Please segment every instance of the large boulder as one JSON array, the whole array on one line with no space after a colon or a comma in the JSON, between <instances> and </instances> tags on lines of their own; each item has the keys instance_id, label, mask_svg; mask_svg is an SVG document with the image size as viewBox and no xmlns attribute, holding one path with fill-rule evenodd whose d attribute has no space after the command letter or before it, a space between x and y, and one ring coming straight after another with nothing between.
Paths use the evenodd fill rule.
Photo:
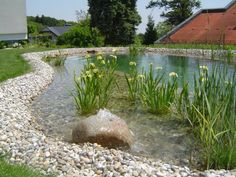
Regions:
<instances>
[{"instance_id":1,"label":"large boulder","mask_svg":"<svg viewBox=\"0 0 236 177\"><path fill-rule=\"evenodd\" d=\"M90 116L89 118L79 121L78 125L73 129L72 136L72 141L75 143L86 143L84 142L96 143L109 148L130 148L133 143L134 139L132 131L130 131L125 121L108 111L109 110L103 109L105 110L100 110L97 114L97 115Z\"/></svg>"}]
</instances>

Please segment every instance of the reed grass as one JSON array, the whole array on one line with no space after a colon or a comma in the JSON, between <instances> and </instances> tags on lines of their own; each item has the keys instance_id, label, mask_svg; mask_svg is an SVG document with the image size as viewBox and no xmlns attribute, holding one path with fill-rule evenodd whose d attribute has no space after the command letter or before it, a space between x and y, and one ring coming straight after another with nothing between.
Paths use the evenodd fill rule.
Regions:
<instances>
[{"instance_id":1,"label":"reed grass","mask_svg":"<svg viewBox=\"0 0 236 177\"><path fill-rule=\"evenodd\" d=\"M169 74L169 79L167 83L165 82L164 77L164 72L159 71L156 76L154 76L154 72L153 65L151 64L148 72L145 72L144 76L145 76L144 82L142 82L141 89L141 101L144 107L154 114L164 114L169 112L170 110L171 105L175 99L177 95L177 91L178 87L177 78L178 77L177 73L173 72Z\"/></svg>"},{"instance_id":2,"label":"reed grass","mask_svg":"<svg viewBox=\"0 0 236 177\"><path fill-rule=\"evenodd\" d=\"M199 73L194 75L194 89L192 94L186 86L183 90L180 97L179 104L183 107L180 109L182 114L185 110L185 116L188 120L193 128L195 134L199 141L202 151L201 159L204 161L203 165L208 169L212 168L221 169L221 168L230 169L236 167L236 84L236 77L235 71L233 74L228 72L227 66L219 66L221 65L211 67L211 74L206 66L200 66Z\"/></svg>"},{"instance_id":3,"label":"reed grass","mask_svg":"<svg viewBox=\"0 0 236 177\"><path fill-rule=\"evenodd\" d=\"M115 55L110 55L110 59L106 59L102 54L98 54L94 63L91 62L91 57L87 55L87 63L84 67L84 68L79 77L75 76L74 79L75 84L76 88L76 93L74 97L78 111L82 114L85 114L94 113L97 109L106 107L111 96L111 90L114 85L115 85L116 81L115 75L114 73L117 66L117 62L116 61L117 59Z\"/></svg>"}]
</instances>

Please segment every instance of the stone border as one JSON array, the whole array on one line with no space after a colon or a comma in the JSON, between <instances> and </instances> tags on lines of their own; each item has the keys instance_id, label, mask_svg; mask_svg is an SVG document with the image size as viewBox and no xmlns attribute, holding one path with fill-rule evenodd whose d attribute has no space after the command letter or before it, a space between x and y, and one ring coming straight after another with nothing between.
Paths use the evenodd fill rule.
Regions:
<instances>
[{"instance_id":1,"label":"stone border","mask_svg":"<svg viewBox=\"0 0 236 177\"><path fill-rule=\"evenodd\" d=\"M190 170L188 167L180 167L146 158L134 156L128 153L117 150L103 148L96 144L87 144L81 145L71 144L45 136L36 122L34 117L32 116L30 107L32 100L40 94L53 80L53 69L41 60L43 56L69 55L81 55L93 50L105 52L111 52L113 48L92 48L88 49L66 49L50 51L24 54L24 58L31 64L35 71L13 79L10 79L0 85L0 153L6 152L10 154L10 162L23 163L41 170L44 174L55 173L59 176L75 177L82 176L159 176L157 177L165 176L204 176L215 175L222 176L231 175L236 176L236 171L224 171L226 170L199 172ZM118 48L122 52L127 52L128 48Z\"/></svg>"},{"instance_id":2,"label":"stone border","mask_svg":"<svg viewBox=\"0 0 236 177\"><path fill-rule=\"evenodd\" d=\"M212 50L194 49L178 49L160 48L146 48L145 52L152 53L166 54L171 55L184 56L200 58L208 59L212 59L212 57L213 55L215 60L220 60L225 59L229 51L233 56L233 62L236 62L236 50L231 51L223 50Z\"/></svg>"}]
</instances>

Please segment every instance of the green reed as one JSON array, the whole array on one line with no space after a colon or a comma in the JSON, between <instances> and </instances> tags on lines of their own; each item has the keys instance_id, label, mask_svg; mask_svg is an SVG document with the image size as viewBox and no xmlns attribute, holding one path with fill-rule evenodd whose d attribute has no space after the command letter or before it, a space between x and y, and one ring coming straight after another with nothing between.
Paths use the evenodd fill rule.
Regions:
<instances>
[{"instance_id":1,"label":"green reed","mask_svg":"<svg viewBox=\"0 0 236 177\"><path fill-rule=\"evenodd\" d=\"M67 58L58 56L54 57L47 56L43 58L43 62L44 61L54 66L63 66L65 62L66 59Z\"/></svg>"},{"instance_id":2,"label":"green reed","mask_svg":"<svg viewBox=\"0 0 236 177\"><path fill-rule=\"evenodd\" d=\"M146 108L152 113L157 114L161 114L168 113L170 109L171 105L175 99L177 95L177 91L178 87L177 78L178 77L177 73L172 72L169 75L170 78L167 83L164 80L164 73L160 72L160 68L157 68L158 72L156 76L154 76L154 71L153 66L151 63L150 66L149 71L144 73L144 80L141 84L141 89L140 98L143 105Z\"/></svg>"},{"instance_id":3,"label":"green reed","mask_svg":"<svg viewBox=\"0 0 236 177\"><path fill-rule=\"evenodd\" d=\"M206 168L223 168L230 169L236 167L236 84L236 74L230 74L226 65L225 67L219 66L215 66L211 68L211 73L208 72L208 68L205 66L200 66L199 73L194 75L194 89L192 94L188 90L188 86L185 86L179 98L179 105L178 110L185 114L186 117L192 126L202 148L202 153L201 157Z\"/></svg>"},{"instance_id":4,"label":"green reed","mask_svg":"<svg viewBox=\"0 0 236 177\"><path fill-rule=\"evenodd\" d=\"M91 60L90 56L87 56L87 64L85 65L83 70L78 78L75 76L76 95L74 97L76 104L77 108L81 114L85 114L94 113L97 109L106 107L111 96L111 90L114 85L116 81L116 79L114 73L117 66L117 64L116 60L117 60L116 56L112 55L111 54L110 59L106 59L102 54L98 54L94 63L90 62Z\"/></svg>"},{"instance_id":5,"label":"green reed","mask_svg":"<svg viewBox=\"0 0 236 177\"><path fill-rule=\"evenodd\" d=\"M139 75L138 70L137 72L136 62L132 61L128 63L130 67L128 75L126 74L125 73L125 77L128 87L128 91L130 100L133 101L137 100L138 99L140 87L139 78L142 79L141 77L143 76Z\"/></svg>"}]
</instances>

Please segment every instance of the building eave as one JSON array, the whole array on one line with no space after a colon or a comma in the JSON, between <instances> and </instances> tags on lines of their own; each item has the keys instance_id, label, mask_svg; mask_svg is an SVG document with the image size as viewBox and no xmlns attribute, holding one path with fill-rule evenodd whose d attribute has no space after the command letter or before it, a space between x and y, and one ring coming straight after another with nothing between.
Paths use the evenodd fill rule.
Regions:
<instances>
[{"instance_id":1,"label":"building eave","mask_svg":"<svg viewBox=\"0 0 236 177\"><path fill-rule=\"evenodd\" d=\"M165 35L158 39L155 43L160 43L165 39L169 38L171 35L175 33L184 26L191 22L191 21L199 15L203 13L221 13L226 11L231 8L235 3L236 5L236 0L231 1L225 8L216 8L206 9L202 9L197 12L181 23L175 27Z\"/></svg>"}]
</instances>

